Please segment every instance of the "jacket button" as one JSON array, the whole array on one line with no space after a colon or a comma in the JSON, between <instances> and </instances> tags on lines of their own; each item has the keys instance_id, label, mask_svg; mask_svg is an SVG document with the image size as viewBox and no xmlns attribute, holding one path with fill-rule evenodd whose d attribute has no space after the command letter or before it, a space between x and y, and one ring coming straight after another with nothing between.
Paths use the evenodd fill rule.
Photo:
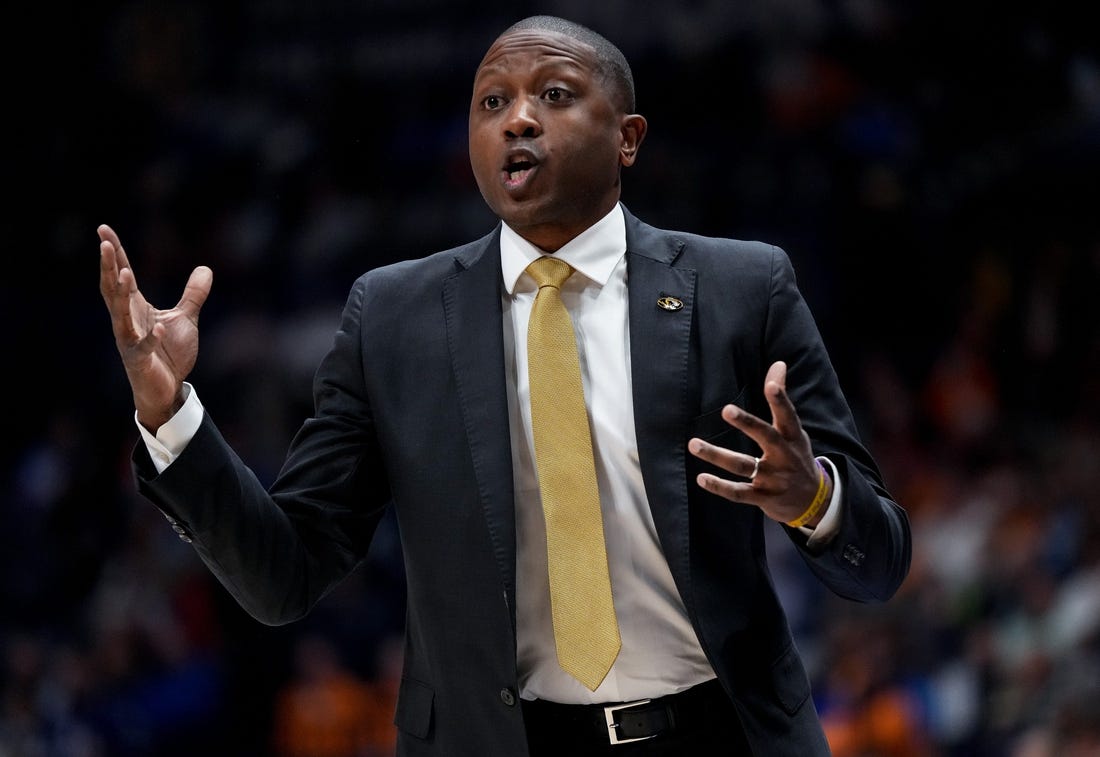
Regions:
<instances>
[{"instance_id":1,"label":"jacket button","mask_svg":"<svg viewBox=\"0 0 1100 757\"><path fill-rule=\"evenodd\" d=\"M186 530L186 529L181 526L177 523L173 523L172 529L179 537L183 541L187 543L191 543L192 539Z\"/></svg>"},{"instance_id":2,"label":"jacket button","mask_svg":"<svg viewBox=\"0 0 1100 757\"><path fill-rule=\"evenodd\" d=\"M516 698L513 692L508 688L504 688L500 690L500 700L506 705L510 707L515 706Z\"/></svg>"}]
</instances>

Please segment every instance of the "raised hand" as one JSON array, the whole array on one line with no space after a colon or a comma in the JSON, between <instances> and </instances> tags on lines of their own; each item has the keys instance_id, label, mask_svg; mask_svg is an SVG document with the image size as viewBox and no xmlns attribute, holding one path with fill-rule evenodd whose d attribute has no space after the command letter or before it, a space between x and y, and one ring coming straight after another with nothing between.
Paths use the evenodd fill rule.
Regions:
<instances>
[{"instance_id":1,"label":"raised hand","mask_svg":"<svg viewBox=\"0 0 1100 757\"><path fill-rule=\"evenodd\" d=\"M182 384L194 366L198 352L198 319L200 310L210 292L213 276L211 269L202 265L193 270L178 303L170 309L163 310L153 307L142 295L127 257L115 231L105 224L97 228L100 239L100 290L111 317L114 336L133 394L138 420L153 433L183 405Z\"/></svg>"},{"instance_id":2,"label":"raised hand","mask_svg":"<svg viewBox=\"0 0 1100 757\"><path fill-rule=\"evenodd\" d=\"M759 506L770 519L786 523L799 519L815 499L824 474L825 497L831 493L832 482L815 461L809 439L786 392L786 363L778 362L771 365L765 380L764 392L774 420L770 423L732 405L723 408L722 417L726 422L740 430L757 443L761 450L759 457L736 452L695 438L689 440L688 449L695 456L746 480L731 480L708 473L698 474L697 483L706 490L729 500ZM805 525L815 526L820 520L823 509Z\"/></svg>"}]
</instances>

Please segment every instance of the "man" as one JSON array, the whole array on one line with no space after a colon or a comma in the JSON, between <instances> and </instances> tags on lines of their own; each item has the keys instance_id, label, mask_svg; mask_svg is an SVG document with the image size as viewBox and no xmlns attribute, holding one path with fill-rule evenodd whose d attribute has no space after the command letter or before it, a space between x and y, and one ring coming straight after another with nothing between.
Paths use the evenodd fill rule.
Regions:
<instances>
[{"instance_id":1,"label":"man","mask_svg":"<svg viewBox=\"0 0 1100 757\"><path fill-rule=\"evenodd\" d=\"M195 268L175 309L157 311L144 300L115 231L101 225L101 287L133 393L142 437L133 457L138 484L246 610L266 624L298 619L362 559L385 507L395 507L406 565L408 614L403 678L395 717L400 755L715 754L828 755L804 670L765 566L763 518L780 521L810 567L835 593L859 601L885 601L909 571L910 537L906 515L892 500L863 444L785 253L773 246L656 230L620 205L620 170L635 162L648 125L634 110L633 78L622 53L603 37L562 19L539 16L520 21L495 40L476 71L469 119L471 164L479 189L502 223L483 238L447 252L370 271L354 283L331 349L315 374L315 414L304 422L269 492L228 447L185 379L197 359L197 318L213 282L209 268ZM554 289L575 325L583 396L586 454L576 459L598 488L597 522L568 538L557 537L555 476L567 442L544 442L540 349L531 335L544 289ZM571 598L556 592L557 546L567 550L602 529L602 537L571 553L572 579L598 578L614 607L581 654L600 648L594 674L577 672L557 627ZM542 257L567 262L565 282L535 282ZM564 395L570 382L561 371L548 379ZM583 476L568 481L566 497L584 488Z\"/></svg>"}]
</instances>

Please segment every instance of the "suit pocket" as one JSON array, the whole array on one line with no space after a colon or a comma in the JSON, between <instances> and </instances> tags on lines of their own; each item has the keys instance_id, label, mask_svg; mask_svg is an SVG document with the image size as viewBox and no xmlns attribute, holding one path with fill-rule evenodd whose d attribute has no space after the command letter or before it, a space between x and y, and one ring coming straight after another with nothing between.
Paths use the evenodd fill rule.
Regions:
<instances>
[{"instance_id":1,"label":"suit pocket","mask_svg":"<svg viewBox=\"0 0 1100 757\"><path fill-rule=\"evenodd\" d=\"M710 442L717 437L734 430L721 416L722 408L727 404L733 404L744 410L744 388L735 398L710 411L695 417L690 423L689 436L695 436Z\"/></svg>"},{"instance_id":2,"label":"suit pocket","mask_svg":"<svg viewBox=\"0 0 1100 757\"><path fill-rule=\"evenodd\" d=\"M756 454L756 444L741 431L728 424L722 416L722 406L693 418L687 432L687 438L697 437L716 446L748 454ZM689 455L689 469L694 473L704 471L728 477L728 472L719 469L713 465ZM743 401L746 393L740 392L731 404L744 409Z\"/></svg>"},{"instance_id":3,"label":"suit pocket","mask_svg":"<svg viewBox=\"0 0 1100 757\"><path fill-rule=\"evenodd\" d=\"M788 715L792 715L799 709L809 696L811 689L807 674L795 647L793 643L775 662L772 667L772 676L774 684L774 690L780 705Z\"/></svg>"},{"instance_id":4,"label":"suit pocket","mask_svg":"<svg viewBox=\"0 0 1100 757\"><path fill-rule=\"evenodd\" d=\"M408 678L402 678L400 686L394 721L395 725L404 732L421 739L426 738L430 730L431 726L434 696L434 690L424 683Z\"/></svg>"},{"instance_id":5,"label":"suit pocket","mask_svg":"<svg viewBox=\"0 0 1100 757\"><path fill-rule=\"evenodd\" d=\"M699 416L692 420L689 431L689 437L698 437L705 440L710 441L733 428L721 418L721 408Z\"/></svg>"}]
</instances>

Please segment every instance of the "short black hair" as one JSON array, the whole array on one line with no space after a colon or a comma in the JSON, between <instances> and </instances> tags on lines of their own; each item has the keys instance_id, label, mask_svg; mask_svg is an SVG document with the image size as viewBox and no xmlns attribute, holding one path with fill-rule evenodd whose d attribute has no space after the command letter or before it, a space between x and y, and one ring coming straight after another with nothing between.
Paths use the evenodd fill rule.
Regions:
<instances>
[{"instance_id":1,"label":"short black hair","mask_svg":"<svg viewBox=\"0 0 1100 757\"><path fill-rule=\"evenodd\" d=\"M548 15L535 15L523 19L511 25L500 36L516 31L525 30L539 30L555 32L569 37L593 48L603 77L611 82L614 92L625 113L633 113L636 107L634 81L630 66L626 58L619 48L602 35L583 25L560 17Z\"/></svg>"}]
</instances>

